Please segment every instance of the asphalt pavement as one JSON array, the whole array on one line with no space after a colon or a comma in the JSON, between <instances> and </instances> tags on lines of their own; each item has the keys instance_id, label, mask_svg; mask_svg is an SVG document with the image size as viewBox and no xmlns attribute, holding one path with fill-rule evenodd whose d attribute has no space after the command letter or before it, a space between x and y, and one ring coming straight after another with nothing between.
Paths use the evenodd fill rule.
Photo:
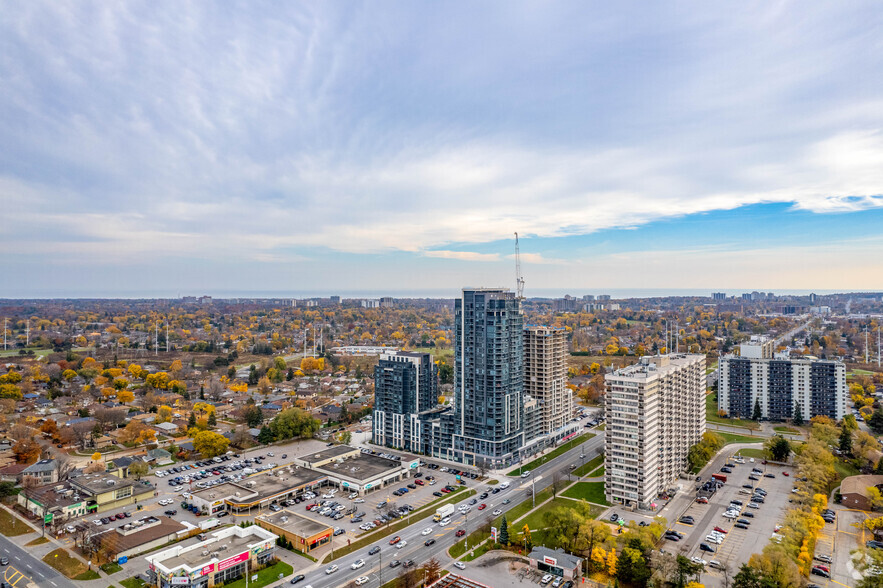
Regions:
<instances>
[{"instance_id":1,"label":"asphalt pavement","mask_svg":"<svg viewBox=\"0 0 883 588\"><path fill-rule=\"evenodd\" d=\"M402 573L402 567L390 568L389 563L393 560L414 560L418 566L434 556L444 568L451 569L452 558L446 555L447 549L460 539L454 536L458 529L464 529L468 533L474 531L478 520L482 520L496 509L507 512L523 501L531 498L531 478L536 479L534 491L538 493L552 484L556 470L565 479L571 465L580 463L579 454L585 452L587 462L603 449L603 433L579 445L543 465L533 469L530 478L511 477L502 475L492 476L497 479L509 481L511 487L482 501L489 506L479 513L474 506L467 516L457 512L446 527L442 528L429 517L412 524L398 534L407 544L402 549L389 544L389 540L396 535L390 535L332 562L339 569L330 575L324 572L331 564L320 565L305 574L306 578L297 586L347 586L351 581L366 575L370 580L362 586L366 588L376 588ZM486 481L468 485L475 490L482 490L487 487ZM366 562L363 567L353 570L351 565L360 558ZM381 552L369 557L368 551L375 546L381 547ZM435 544L425 547L424 542L430 538L435 539ZM457 502L455 506L467 503L472 498L465 498ZM422 530L432 527L432 534L422 535ZM504 505L502 501L508 498L511 503Z\"/></svg>"},{"instance_id":2,"label":"asphalt pavement","mask_svg":"<svg viewBox=\"0 0 883 588\"><path fill-rule=\"evenodd\" d=\"M39 559L31 555L25 548L21 547L12 540L0 534L0 552L4 556L9 558L9 565L2 568L3 581L13 584L16 588L22 588L33 582L41 588L76 588L76 584L64 576L59 572Z\"/></svg>"}]
</instances>

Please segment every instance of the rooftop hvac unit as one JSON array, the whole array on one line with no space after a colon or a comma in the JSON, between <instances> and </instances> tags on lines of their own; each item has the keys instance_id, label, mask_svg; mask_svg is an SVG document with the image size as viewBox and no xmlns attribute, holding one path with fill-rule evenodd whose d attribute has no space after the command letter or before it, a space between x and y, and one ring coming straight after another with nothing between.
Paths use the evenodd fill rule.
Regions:
<instances>
[{"instance_id":1,"label":"rooftop hvac unit","mask_svg":"<svg viewBox=\"0 0 883 588\"><path fill-rule=\"evenodd\" d=\"M222 544L224 545L219 546L219 551L223 551L228 549L230 547L226 544Z\"/></svg>"},{"instance_id":2,"label":"rooftop hvac unit","mask_svg":"<svg viewBox=\"0 0 883 588\"><path fill-rule=\"evenodd\" d=\"M209 551L207 550L203 550L201 554L203 556L207 556L209 555Z\"/></svg>"},{"instance_id":3,"label":"rooftop hvac unit","mask_svg":"<svg viewBox=\"0 0 883 588\"><path fill-rule=\"evenodd\" d=\"M219 557L220 553L216 551L211 553L211 557L215 558Z\"/></svg>"},{"instance_id":4,"label":"rooftop hvac unit","mask_svg":"<svg viewBox=\"0 0 883 588\"><path fill-rule=\"evenodd\" d=\"M64 490L65 488L66 487L62 484L63 485L58 485L54 488L56 492L60 492Z\"/></svg>"}]
</instances>

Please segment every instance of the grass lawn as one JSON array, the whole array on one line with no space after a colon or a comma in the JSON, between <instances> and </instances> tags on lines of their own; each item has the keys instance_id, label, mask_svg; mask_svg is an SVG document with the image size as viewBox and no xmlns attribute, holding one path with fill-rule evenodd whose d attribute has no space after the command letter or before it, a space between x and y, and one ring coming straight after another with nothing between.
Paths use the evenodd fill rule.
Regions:
<instances>
[{"instance_id":1,"label":"grass lawn","mask_svg":"<svg viewBox=\"0 0 883 588\"><path fill-rule=\"evenodd\" d=\"M602 431L606 430L606 423L602 423L597 426L593 429Z\"/></svg>"},{"instance_id":2,"label":"grass lawn","mask_svg":"<svg viewBox=\"0 0 883 588\"><path fill-rule=\"evenodd\" d=\"M145 582L141 578L137 577L133 577L119 582L125 588L141 588L145 586Z\"/></svg>"},{"instance_id":3,"label":"grass lawn","mask_svg":"<svg viewBox=\"0 0 883 588\"><path fill-rule=\"evenodd\" d=\"M89 571L86 564L71 556L69 552L64 549L58 548L43 557L42 561L60 572L64 575L69 578L77 579L80 575ZM95 578L88 578L93 579L99 577L96 573Z\"/></svg>"},{"instance_id":4,"label":"grass lawn","mask_svg":"<svg viewBox=\"0 0 883 588\"><path fill-rule=\"evenodd\" d=\"M26 355L20 355L19 348L13 348L15 349L0 350L0 357L20 357L24 358L31 357L43 358L54 351L51 349L28 349L25 351L34 351L34 356Z\"/></svg>"},{"instance_id":5,"label":"grass lawn","mask_svg":"<svg viewBox=\"0 0 883 588\"><path fill-rule=\"evenodd\" d=\"M583 465L577 468L573 472L573 474L581 477L587 474L595 469L599 466L603 464L604 458L603 452L602 453Z\"/></svg>"},{"instance_id":6,"label":"grass lawn","mask_svg":"<svg viewBox=\"0 0 883 588\"><path fill-rule=\"evenodd\" d=\"M600 467L589 474L589 477L601 477L605 474L605 470L604 466L602 466Z\"/></svg>"},{"instance_id":7,"label":"grass lawn","mask_svg":"<svg viewBox=\"0 0 883 588\"><path fill-rule=\"evenodd\" d=\"M113 574L122 570L122 567L118 563L114 562L109 562L101 565L100 567L103 571L109 575Z\"/></svg>"},{"instance_id":8,"label":"grass lawn","mask_svg":"<svg viewBox=\"0 0 883 588\"><path fill-rule=\"evenodd\" d=\"M448 495L442 499L438 499L412 512L410 516L390 525L381 527L347 546L335 550L333 559L329 556L324 559L322 563L328 563L343 556L358 550L380 539L404 529L409 525L409 517L411 525L432 515L441 505L457 502L478 493L473 489L465 492L461 490Z\"/></svg>"},{"instance_id":9,"label":"grass lawn","mask_svg":"<svg viewBox=\"0 0 883 588\"><path fill-rule=\"evenodd\" d=\"M718 431L713 431L717 434L724 438L727 444L738 443L750 443L763 442L766 440L761 437L749 436L724 432Z\"/></svg>"},{"instance_id":10,"label":"grass lawn","mask_svg":"<svg viewBox=\"0 0 883 588\"><path fill-rule=\"evenodd\" d=\"M706 421L711 422L735 426L744 426L743 422L733 419L725 418L718 416L718 410L717 393L714 392L706 395Z\"/></svg>"},{"instance_id":11,"label":"grass lawn","mask_svg":"<svg viewBox=\"0 0 883 588\"><path fill-rule=\"evenodd\" d=\"M594 437L594 433L583 433L583 434L573 438L547 454L524 465L519 468L514 470L508 475L512 477L519 477L522 471L529 471L536 467L540 466L568 451L574 447Z\"/></svg>"},{"instance_id":12,"label":"grass lawn","mask_svg":"<svg viewBox=\"0 0 883 588\"><path fill-rule=\"evenodd\" d=\"M545 525L544 516L546 512L558 507L573 507L573 502L567 498L558 497L547 503L540 509L536 510L530 514L524 519L518 522L516 530L520 532L524 525L527 524L532 533L534 529L540 529ZM592 516L597 517L604 509L600 507L592 507Z\"/></svg>"},{"instance_id":13,"label":"grass lawn","mask_svg":"<svg viewBox=\"0 0 883 588\"><path fill-rule=\"evenodd\" d=\"M81 581L85 581L99 579L100 575L96 571L92 570L87 570L72 578L75 580Z\"/></svg>"},{"instance_id":14,"label":"grass lawn","mask_svg":"<svg viewBox=\"0 0 883 588\"><path fill-rule=\"evenodd\" d=\"M7 537L23 535L32 531L31 527L25 524L19 520L7 510L4 508L0 508L0 534L1 534Z\"/></svg>"},{"instance_id":15,"label":"grass lawn","mask_svg":"<svg viewBox=\"0 0 883 588\"><path fill-rule=\"evenodd\" d=\"M485 541L480 547L474 550L469 554L462 558L462 561L467 562L474 560L483 555L494 547L494 543L490 541Z\"/></svg>"},{"instance_id":16,"label":"grass lawn","mask_svg":"<svg viewBox=\"0 0 883 588\"><path fill-rule=\"evenodd\" d=\"M842 480L843 478L860 474L860 471L855 468L852 464L847 462L840 459L835 459L834 467Z\"/></svg>"},{"instance_id":17,"label":"grass lawn","mask_svg":"<svg viewBox=\"0 0 883 588\"><path fill-rule=\"evenodd\" d=\"M258 577L257 581L249 581L249 587L260 588L276 581L280 573L284 577L293 574L293 567L285 562L279 561L278 562L263 569L257 572ZM226 588L245 588L245 577L223 586Z\"/></svg>"},{"instance_id":18,"label":"grass lawn","mask_svg":"<svg viewBox=\"0 0 883 588\"><path fill-rule=\"evenodd\" d=\"M49 541L49 539L45 537L39 537L35 539L26 544L26 546L36 546L50 542Z\"/></svg>"},{"instance_id":19,"label":"grass lawn","mask_svg":"<svg viewBox=\"0 0 883 588\"><path fill-rule=\"evenodd\" d=\"M490 533L486 531L474 531L468 535L468 544L470 547L474 547L483 541L487 540L490 536ZM455 558L460 556L466 551L465 546L466 546L467 538L464 538L453 545L449 550L450 555Z\"/></svg>"},{"instance_id":20,"label":"grass lawn","mask_svg":"<svg viewBox=\"0 0 883 588\"><path fill-rule=\"evenodd\" d=\"M499 482L499 481L495 479L491 479L486 482L489 486L497 485Z\"/></svg>"},{"instance_id":21,"label":"grass lawn","mask_svg":"<svg viewBox=\"0 0 883 588\"><path fill-rule=\"evenodd\" d=\"M585 500L591 503L607 506L611 505L606 500L604 492L604 482L578 482L566 490L562 495L566 497Z\"/></svg>"},{"instance_id":22,"label":"grass lawn","mask_svg":"<svg viewBox=\"0 0 883 588\"><path fill-rule=\"evenodd\" d=\"M773 428L775 432L783 433L796 434L800 434L800 431L791 427L783 426L774 426Z\"/></svg>"},{"instance_id":23,"label":"grass lawn","mask_svg":"<svg viewBox=\"0 0 883 588\"><path fill-rule=\"evenodd\" d=\"M766 457L764 451L761 449L748 448L746 449L740 449L736 454L746 457L760 459L765 459Z\"/></svg>"}]
</instances>

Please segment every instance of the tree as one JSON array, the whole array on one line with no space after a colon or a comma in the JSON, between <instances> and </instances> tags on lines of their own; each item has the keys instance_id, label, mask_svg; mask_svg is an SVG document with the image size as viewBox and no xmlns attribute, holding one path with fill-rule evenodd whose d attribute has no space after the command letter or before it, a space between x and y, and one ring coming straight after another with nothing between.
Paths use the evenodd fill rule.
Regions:
<instances>
[{"instance_id":1,"label":"tree","mask_svg":"<svg viewBox=\"0 0 883 588\"><path fill-rule=\"evenodd\" d=\"M282 440L294 438L311 438L318 430L321 423L303 410L296 408L292 408L279 412L270 424L270 428L276 440Z\"/></svg>"},{"instance_id":2,"label":"tree","mask_svg":"<svg viewBox=\"0 0 883 588\"><path fill-rule=\"evenodd\" d=\"M21 463L30 464L36 462L40 457L42 450L40 445L30 437L20 439L13 447L12 449L17 461Z\"/></svg>"},{"instance_id":3,"label":"tree","mask_svg":"<svg viewBox=\"0 0 883 588\"><path fill-rule=\"evenodd\" d=\"M228 439L220 434L209 431L202 431L195 435L192 442L195 450L200 453L203 457L210 458L220 455L227 451L229 444Z\"/></svg>"},{"instance_id":4,"label":"tree","mask_svg":"<svg viewBox=\"0 0 883 588\"><path fill-rule=\"evenodd\" d=\"M839 448L841 452L845 455L852 455L852 431L851 431L845 427L841 430L839 441Z\"/></svg>"},{"instance_id":5,"label":"tree","mask_svg":"<svg viewBox=\"0 0 883 588\"><path fill-rule=\"evenodd\" d=\"M433 557L423 564L424 569L425 579L424 585L428 585L438 580L440 576L441 566L439 561Z\"/></svg>"},{"instance_id":6,"label":"tree","mask_svg":"<svg viewBox=\"0 0 883 588\"><path fill-rule=\"evenodd\" d=\"M790 443L780 435L777 435L767 440L764 448L766 453L771 460L782 462L786 461L791 451Z\"/></svg>"},{"instance_id":7,"label":"tree","mask_svg":"<svg viewBox=\"0 0 883 588\"><path fill-rule=\"evenodd\" d=\"M879 475L883 474L883 457L882 457L878 460L874 473L878 475Z\"/></svg>"},{"instance_id":8,"label":"tree","mask_svg":"<svg viewBox=\"0 0 883 588\"><path fill-rule=\"evenodd\" d=\"M188 420L188 429L196 427L197 423L195 413L191 411Z\"/></svg>"},{"instance_id":9,"label":"tree","mask_svg":"<svg viewBox=\"0 0 883 588\"><path fill-rule=\"evenodd\" d=\"M244 418L246 425L250 428L254 428L260 426L263 421L263 412L260 408L253 404L250 404L244 410Z\"/></svg>"},{"instance_id":10,"label":"tree","mask_svg":"<svg viewBox=\"0 0 883 588\"><path fill-rule=\"evenodd\" d=\"M878 434L883 433L883 408L877 408L866 422L869 428L874 432Z\"/></svg>"},{"instance_id":11,"label":"tree","mask_svg":"<svg viewBox=\"0 0 883 588\"><path fill-rule=\"evenodd\" d=\"M59 482L69 479L71 473L76 469L76 465L68 454L59 453L54 458L54 465L57 474L57 478Z\"/></svg>"},{"instance_id":12,"label":"tree","mask_svg":"<svg viewBox=\"0 0 883 588\"><path fill-rule=\"evenodd\" d=\"M607 573L611 576L616 576L618 560L615 548L610 550L606 562Z\"/></svg>"},{"instance_id":13,"label":"tree","mask_svg":"<svg viewBox=\"0 0 883 588\"><path fill-rule=\"evenodd\" d=\"M864 431L858 431L854 433L853 450L853 454L858 458L865 460L870 460L880 449L880 445L874 436L871 435Z\"/></svg>"},{"instance_id":14,"label":"tree","mask_svg":"<svg viewBox=\"0 0 883 588\"><path fill-rule=\"evenodd\" d=\"M755 402L752 416L751 420L758 421L761 419L762 415L761 406L760 408L759 398L756 398Z\"/></svg>"},{"instance_id":15,"label":"tree","mask_svg":"<svg viewBox=\"0 0 883 588\"><path fill-rule=\"evenodd\" d=\"M508 546L509 542L509 538L507 522L505 514L504 514L501 521L498 538L498 543L504 546Z\"/></svg>"},{"instance_id":16,"label":"tree","mask_svg":"<svg viewBox=\"0 0 883 588\"><path fill-rule=\"evenodd\" d=\"M258 389L260 393L264 395L268 395L272 390L272 385L270 379L266 376L262 376L257 384Z\"/></svg>"},{"instance_id":17,"label":"tree","mask_svg":"<svg viewBox=\"0 0 883 588\"><path fill-rule=\"evenodd\" d=\"M795 426L801 426L805 423L802 413L802 409L799 402L795 404L792 422Z\"/></svg>"},{"instance_id":18,"label":"tree","mask_svg":"<svg viewBox=\"0 0 883 588\"><path fill-rule=\"evenodd\" d=\"M525 551L529 553L532 549L532 541L529 527L526 523L522 530L522 538L523 544Z\"/></svg>"},{"instance_id":19,"label":"tree","mask_svg":"<svg viewBox=\"0 0 883 588\"><path fill-rule=\"evenodd\" d=\"M841 422L841 427L847 429L851 431L855 431L859 430L858 424L855 416L851 414L846 414L843 418Z\"/></svg>"},{"instance_id":20,"label":"tree","mask_svg":"<svg viewBox=\"0 0 883 588\"><path fill-rule=\"evenodd\" d=\"M210 412L207 420L207 424L209 428L213 428L217 426L217 421L214 410Z\"/></svg>"},{"instance_id":21,"label":"tree","mask_svg":"<svg viewBox=\"0 0 883 588\"><path fill-rule=\"evenodd\" d=\"M259 443L264 444L268 444L274 442L274 436L272 430L267 425L263 425L261 429L257 439Z\"/></svg>"},{"instance_id":22,"label":"tree","mask_svg":"<svg viewBox=\"0 0 883 588\"><path fill-rule=\"evenodd\" d=\"M867 497L872 509L876 511L883 509L883 495L878 488L873 486L868 486L866 490Z\"/></svg>"},{"instance_id":23,"label":"tree","mask_svg":"<svg viewBox=\"0 0 883 588\"><path fill-rule=\"evenodd\" d=\"M148 467L146 463L140 460L137 460L131 464L128 469L130 475L134 476L136 480L140 480L142 477L148 473Z\"/></svg>"},{"instance_id":24,"label":"tree","mask_svg":"<svg viewBox=\"0 0 883 588\"><path fill-rule=\"evenodd\" d=\"M121 403L126 404L134 401L134 395L132 391L126 390L122 390L117 393L117 400Z\"/></svg>"},{"instance_id":25,"label":"tree","mask_svg":"<svg viewBox=\"0 0 883 588\"><path fill-rule=\"evenodd\" d=\"M686 557L682 555L678 555L676 560L677 568L676 577L674 582L676 587L684 587L688 583L689 578L698 576L704 569L701 564L696 564Z\"/></svg>"},{"instance_id":26,"label":"tree","mask_svg":"<svg viewBox=\"0 0 883 588\"><path fill-rule=\"evenodd\" d=\"M644 554L641 550L630 547L624 547L621 552L618 558L617 571L617 578L623 582L632 583L641 586L645 585L651 574Z\"/></svg>"}]
</instances>

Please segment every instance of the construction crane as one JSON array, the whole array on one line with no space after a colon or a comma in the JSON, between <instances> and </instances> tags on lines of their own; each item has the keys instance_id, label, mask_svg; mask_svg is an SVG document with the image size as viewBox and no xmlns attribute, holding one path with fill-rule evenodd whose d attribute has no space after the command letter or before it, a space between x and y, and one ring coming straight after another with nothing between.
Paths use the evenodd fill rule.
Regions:
<instances>
[{"instance_id":1,"label":"construction crane","mask_svg":"<svg viewBox=\"0 0 883 588\"><path fill-rule=\"evenodd\" d=\"M524 281L521 268L520 253L518 237L517 231L515 234L515 251L516 273L516 281L517 297L519 300L523 299Z\"/></svg>"}]
</instances>

